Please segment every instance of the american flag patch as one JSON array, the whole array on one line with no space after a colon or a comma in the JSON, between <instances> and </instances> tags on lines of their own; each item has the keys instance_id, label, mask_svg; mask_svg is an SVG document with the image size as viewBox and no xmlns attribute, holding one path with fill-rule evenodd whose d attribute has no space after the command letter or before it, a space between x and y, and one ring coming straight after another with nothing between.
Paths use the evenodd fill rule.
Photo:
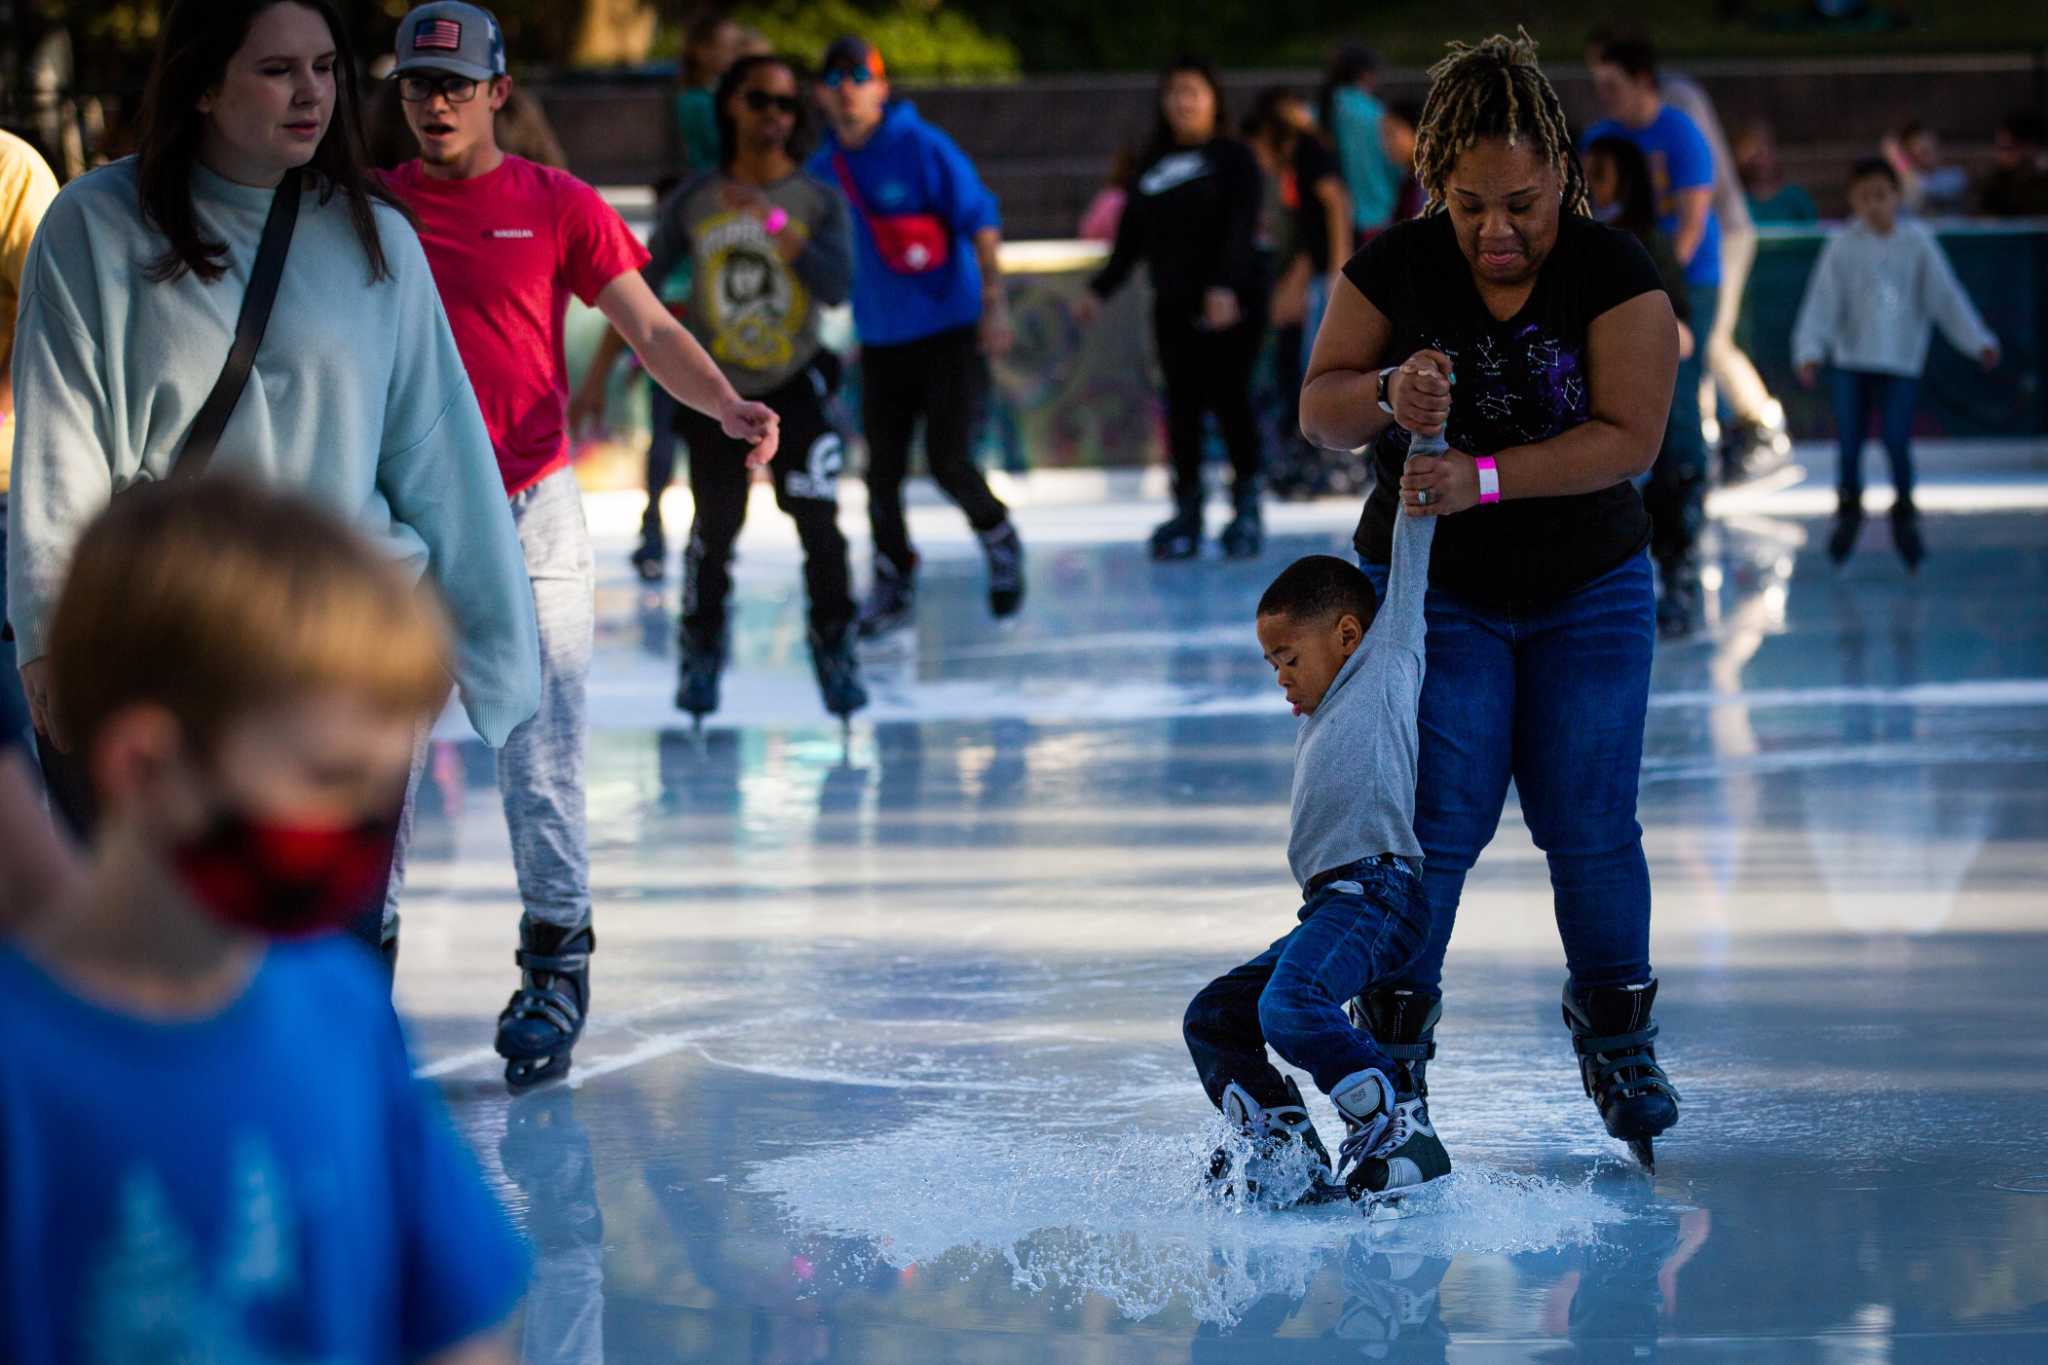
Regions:
<instances>
[{"instance_id":1,"label":"american flag patch","mask_svg":"<svg viewBox=\"0 0 2048 1365\"><path fill-rule=\"evenodd\" d=\"M446 19L435 19L422 24L415 33L414 50L435 50L458 51L461 45L461 26L458 21Z\"/></svg>"}]
</instances>

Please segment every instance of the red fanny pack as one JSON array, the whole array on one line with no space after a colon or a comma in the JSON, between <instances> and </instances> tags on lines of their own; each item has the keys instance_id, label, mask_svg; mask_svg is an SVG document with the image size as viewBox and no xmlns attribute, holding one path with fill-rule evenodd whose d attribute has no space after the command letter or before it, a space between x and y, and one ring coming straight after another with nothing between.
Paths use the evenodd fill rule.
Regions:
<instances>
[{"instance_id":1,"label":"red fanny pack","mask_svg":"<svg viewBox=\"0 0 2048 1365\"><path fill-rule=\"evenodd\" d=\"M832 162L838 182L852 206L868 227L884 265L896 273L911 275L928 273L944 268L950 257L952 235L947 224L933 214L875 215L868 210L842 154L835 153Z\"/></svg>"}]
</instances>

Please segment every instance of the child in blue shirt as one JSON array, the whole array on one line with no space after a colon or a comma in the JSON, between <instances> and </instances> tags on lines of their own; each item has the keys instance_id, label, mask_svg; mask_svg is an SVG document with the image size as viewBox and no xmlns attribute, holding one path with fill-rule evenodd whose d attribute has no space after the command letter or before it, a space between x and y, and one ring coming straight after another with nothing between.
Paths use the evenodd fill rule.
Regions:
<instances>
[{"instance_id":1,"label":"child in blue shirt","mask_svg":"<svg viewBox=\"0 0 2048 1365\"><path fill-rule=\"evenodd\" d=\"M86 867L68 892L0 951L0 1027L13 1055L0 1074L0 1358L17 1365L75 1362L507 1362L500 1326L524 1292L526 1255L431 1093L415 1081L376 959L333 930L381 895L416 728L447 693L445 633L407 581L354 534L311 507L236 481L215 478L144 485L119 497L82 537L49 637L58 735L91 774L102 815Z\"/></svg>"}]
</instances>

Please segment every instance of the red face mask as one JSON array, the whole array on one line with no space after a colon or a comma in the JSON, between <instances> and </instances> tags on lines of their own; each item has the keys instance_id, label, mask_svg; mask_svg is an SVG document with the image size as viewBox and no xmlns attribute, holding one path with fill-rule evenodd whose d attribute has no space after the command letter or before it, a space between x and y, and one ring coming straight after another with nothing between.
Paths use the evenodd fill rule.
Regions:
<instances>
[{"instance_id":1,"label":"red face mask","mask_svg":"<svg viewBox=\"0 0 2048 1365\"><path fill-rule=\"evenodd\" d=\"M400 816L395 813L354 826L335 829L300 828L255 821L234 812L223 816L207 834L174 850L171 860L188 893L223 923L270 937L288 939L306 937L341 928L370 909L384 892L397 837Z\"/></svg>"}]
</instances>

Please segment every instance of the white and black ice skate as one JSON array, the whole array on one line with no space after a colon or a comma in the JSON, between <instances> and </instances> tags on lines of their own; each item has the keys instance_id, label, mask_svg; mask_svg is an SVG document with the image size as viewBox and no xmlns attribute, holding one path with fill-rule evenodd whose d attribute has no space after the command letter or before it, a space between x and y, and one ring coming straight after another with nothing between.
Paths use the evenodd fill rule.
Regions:
<instances>
[{"instance_id":1,"label":"white and black ice skate","mask_svg":"<svg viewBox=\"0 0 2048 1365\"><path fill-rule=\"evenodd\" d=\"M1341 1081L1331 1096L1348 1130L1339 1153L1340 1168L1348 1195L1363 1206L1398 1200L1406 1191L1449 1173L1449 1158L1429 1121L1426 1105L1421 1094L1398 1097L1391 1080L1378 1070L1367 1070Z\"/></svg>"},{"instance_id":2,"label":"white and black ice skate","mask_svg":"<svg viewBox=\"0 0 2048 1365\"><path fill-rule=\"evenodd\" d=\"M1212 1193L1220 1197L1236 1196L1272 1209L1333 1202L1346 1197L1344 1189L1333 1180L1328 1153L1316 1131L1294 1080L1286 1080L1288 1103L1263 1108L1235 1081L1227 1087L1221 1105L1225 1119L1243 1139L1217 1147L1210 1157L1206 1178Z\"/></svg>"}]
</instances>

